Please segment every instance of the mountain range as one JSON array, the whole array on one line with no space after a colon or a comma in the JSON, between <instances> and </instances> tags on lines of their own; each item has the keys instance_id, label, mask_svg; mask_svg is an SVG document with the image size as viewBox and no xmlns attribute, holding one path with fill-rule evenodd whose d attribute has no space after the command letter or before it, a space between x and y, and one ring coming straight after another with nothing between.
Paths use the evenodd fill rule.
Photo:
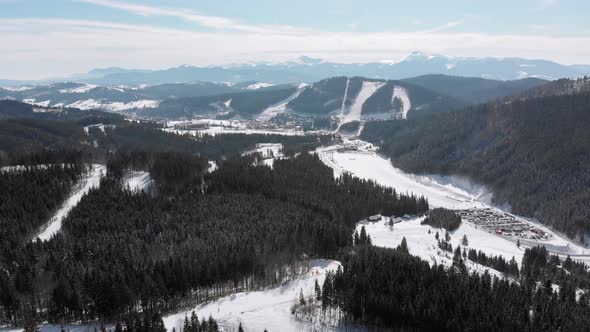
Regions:
<instances>
[{"instance_id":1,"label":"mountain range","mask_svg":"<svg viewBox=\"0 0 590 332\"><path fill-rule=\"evenodd\" d=\"M202 67L187 65L161 70L124 69L115 67L95 69L86 73L36 82L30 81L0 80L0 85L6 86L27 84L72 81L103 85L127 85L156 84L199 81L220 82L236 82L250 81L267 82L275 84L305 82L309 83L330 77L341 76L359 76L376 79L401 79L430 74L439 74L482 78L500 80L511 80L534 77L550 80L561 78L582 76L590 74L590 65L565 65L550 61L518 58L481 58L453 57L442 55L431 55L419 52L414 52L401 61L388 61L361 63L339 63L303 56L291 61L283 62L263 62Z\"/></svg>"}]
</instances>

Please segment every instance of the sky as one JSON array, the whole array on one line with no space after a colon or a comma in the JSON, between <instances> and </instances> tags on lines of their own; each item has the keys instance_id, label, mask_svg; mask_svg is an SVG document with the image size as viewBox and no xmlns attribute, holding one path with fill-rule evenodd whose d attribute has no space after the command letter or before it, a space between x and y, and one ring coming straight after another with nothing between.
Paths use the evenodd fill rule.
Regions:
<instances>
[{"instance_id":1,"label":"sky","mask_svg":"<svg viewBox=\"0 0 590 332\"><path fill-rule=\"evenodd\" d=\"M261 61L286 61L304 55L336 62L400 61L412 51L465 57L518 57L550 60L565 64L586 64L590 62L590 1L586 0L414 0L410 1L382 0L304 0L292 1L270 0L173 0L165 1L143 0L0 0L0 79L39 79L86 72L94 68L115 67L143 69L162 69L186 64L200 66Z\"/></svg>"}]
</instances>

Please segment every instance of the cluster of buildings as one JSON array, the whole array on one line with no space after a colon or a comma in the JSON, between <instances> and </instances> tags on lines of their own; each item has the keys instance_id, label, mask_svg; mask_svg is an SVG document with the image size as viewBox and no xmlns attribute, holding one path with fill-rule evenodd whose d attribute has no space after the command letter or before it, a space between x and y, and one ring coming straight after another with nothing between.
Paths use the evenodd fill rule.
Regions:
<instances>
[{"instance_id":1,"label":"cluster of buildings","mask_svg":"<svg viewBox=\"0 0 590 332\"><path fill-rule=\"evenodd\" d=\"M475 209L461 210L457 211L463 220L476 225L491 233L499 235L525 239L540 240L548 240L552 235L547 233L540 228L528 222L520 220L509 214L501 211L487 208L489 209Z\"/></svg>"}]
</instances>

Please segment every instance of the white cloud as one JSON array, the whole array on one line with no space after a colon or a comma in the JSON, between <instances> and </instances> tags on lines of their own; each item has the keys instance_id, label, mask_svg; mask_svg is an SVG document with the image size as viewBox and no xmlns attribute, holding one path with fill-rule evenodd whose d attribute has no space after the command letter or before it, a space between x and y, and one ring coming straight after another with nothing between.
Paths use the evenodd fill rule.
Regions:
<instances>
[{"instance_id":1,"label":"white cloud","mask_svg":"<svg viewBox=\"0 0 590 332\"><path fill-rule=\"evenodd\" d=\"M271 32L275 33L290 34L300 33L310 31L307 29L303 29L285 25L252 25L241 23L240 21L223 17L197 14L189 10L175 9L171 9L141 5L118 2L107 0L79 0L77 1L92 4L122 10L138 15L145 16L159 16L174 17L182 19L186 21L195 23L205 28L220 30L232 30L249 33L267 33Z\"/></svg>"},{"instance_id":2,"label":"white cloud","mask_svg":"<svg viewBox=\"0 0 590 332\"><path fill-rule=\"evenodd\" d=\"M325 32L317 31L293 34L284 34L280 32L250 33L239 31L191 31L142 25L131 25L110 22L56 19L30 19L0 19L0 33L2 37L0 48L0 78L31 79L81 72L97 67L116 66L131 68L166 68L185 63L197 65L223 64L252 61L281 61L305 55L323 58L330 61L347 62L376 61L387 59L400 60L412 51L418 49L428 52L456 56L481 57L488 56L507 57L542 58L568 63L585 63L590 57L590 37L551 37L535 35L495 35L451 32L440 29L411 32Z\"/></svg>"}]
</instances>

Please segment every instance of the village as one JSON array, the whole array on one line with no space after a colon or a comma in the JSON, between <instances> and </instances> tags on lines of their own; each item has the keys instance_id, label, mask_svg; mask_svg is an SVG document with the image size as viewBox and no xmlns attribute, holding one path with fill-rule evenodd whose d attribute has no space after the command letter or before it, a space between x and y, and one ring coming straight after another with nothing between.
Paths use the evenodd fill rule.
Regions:
<instances>
[{"instance_id":1,"label":"village","mask_svg":"<svg viewBox=\"0 0 590 332\"><path fill-rule=\"evenodd\" d=\"M553 236L547 233L540 228L533 225L533 224L520 220L509 214L495 209L487 208L485 209L476 209L458 210L457 214L461 216L462 220L473 224L490 233L494 233L501 236L535 240L548 240Z\"/></svg>"},{"instance_id":2,"label":"village","mask_svg":"<svg viewBox=\"0 0 590 332\"><path fill-rule=\"evenodd\" d=\"M512 215L499 210L489 208L479 209L473 209L457 210L456 212L464 222L468 222L485 231L499 236L510 237L515 239L542 240L548 240L552 238L551 234L546 232L532 224L518 219ZM368 222L377 222L384 221L391 225L410 220L415 216L406 215L399 217L393 216L389 217L379 214L367 217L364 221Z\"/></svg>"}]
</instances>

